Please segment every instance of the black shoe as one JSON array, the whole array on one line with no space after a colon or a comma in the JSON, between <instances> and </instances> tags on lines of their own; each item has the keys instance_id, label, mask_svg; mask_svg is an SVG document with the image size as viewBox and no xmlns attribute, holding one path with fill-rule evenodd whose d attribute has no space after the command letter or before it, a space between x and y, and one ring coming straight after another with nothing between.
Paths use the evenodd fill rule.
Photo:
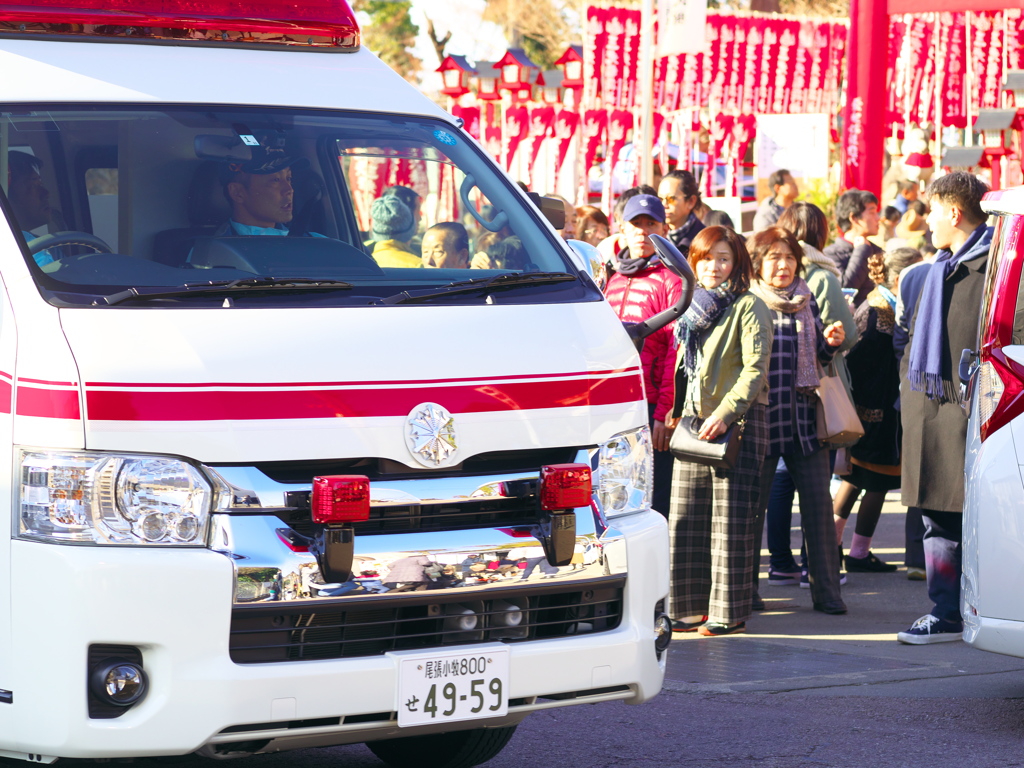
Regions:
<instances>
[{"instance_id":1,"label":"black shoe","mask_svg":"<svg viewBox=\"0 0 1024 768\"><path fill-rule=\"evenodd\" d=\"M835 600L813 604L813 609L830 615L839 615L847 613L847 607L842 600Z\"/></svg>"},{"instance_id":2,"label":"black shoe","mask_svg":"<svg viewBox=\"0 0 1024 768\"><path fill-rule=\"evenodd\" d=\"M759 595L755 593L752 598L752 605L751 607L753 611L761 611L765 610L765 604L763 600Z\"/></svg>"},{"instance_id":3,"label":"black shoe","mask_svg":"<svg viewBox=\"0 0 1024 768\"><path fill-rule=\"evenodd\" d=\"M873 553L869 552L865 558L857 558L850 555L846 555L845 560L847 571L854 572L873 572L877 573L888 572L893 572L897 570L897 566L880 560Z\"/></svg>"},{"instance_id":4,"label":"black shoe","mask_svg":"<svg viewBox=\"0 0 1024 768\"><path fill-rule=\"evenodd\" d=\"M708 616L704 615L700 621L690 623L673 619L671 623L673 632L679 632L683 633L696 631L707 622Z\"/></svg>"}]
</instances>

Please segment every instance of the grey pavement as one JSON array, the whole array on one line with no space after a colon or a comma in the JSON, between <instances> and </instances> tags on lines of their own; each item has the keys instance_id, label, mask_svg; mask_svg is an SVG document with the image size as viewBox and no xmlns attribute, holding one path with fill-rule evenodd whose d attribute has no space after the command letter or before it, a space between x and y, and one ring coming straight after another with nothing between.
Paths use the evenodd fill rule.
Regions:
<instances>
[{"instance_id":1,"label":"grey pavement","mask_svg":"<svg viewBox=\"0 0 1024 768\"><path fill-rule=\"evenodd\" d=\"M842 594L851 611L843 617L814 613L808 589L761 586L769 608L748 623L748 634L714 638L678 634L669 649L668 677L662 694L640 707L613 703L548 710L528 717L503 753L487 764L490 768L553 766L560 768L654 768L713 765L717 768L795 768L799 767L874 768L930 766L1024 767L1024 660L984 653L959 642L905 647L894 636L929 609L925 583L908 581L903 568L894 574L851 574ZM320 768L375 768L382 765L362 744L255 757L236 762L237 768ZM873 549L884 560L902 563L904 509L894 501L887 504Z\"/></svg>"}]
</instances>

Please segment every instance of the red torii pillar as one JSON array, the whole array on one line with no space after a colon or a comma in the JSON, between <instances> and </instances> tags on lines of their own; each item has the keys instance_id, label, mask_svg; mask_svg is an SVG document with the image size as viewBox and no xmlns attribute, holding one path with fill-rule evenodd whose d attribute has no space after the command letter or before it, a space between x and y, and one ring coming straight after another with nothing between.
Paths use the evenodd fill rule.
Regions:
<instances>
[{"instance_id":1,"label":"red torii pillar","mask_svg":"<svg viewBox=\"0 0 1024 768\"><path fill-rule=\"evenodd\" d=\"M886 78L889 14L941 12L994 11L1024 7L1024 0L851 0L851 23L846 55L848 92L843 112L843 189L858 188L871 191L880 196L882 184L884 157L886 93Z\"/></svg>"}]
</instances>

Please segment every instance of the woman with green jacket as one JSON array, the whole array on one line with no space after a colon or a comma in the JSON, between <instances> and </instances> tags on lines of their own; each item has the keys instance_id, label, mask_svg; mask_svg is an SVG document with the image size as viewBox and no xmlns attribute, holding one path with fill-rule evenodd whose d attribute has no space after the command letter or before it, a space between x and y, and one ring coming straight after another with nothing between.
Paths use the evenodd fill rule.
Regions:
<instances>
[{"instance_id":1,"label":"woman with green jacket","mask_svg":"<svg viewBox=\"0 0 1024 768\"><path fill-rule=\"evenodd\" d=\"M767 374L773 338L772 316L764 303L748 291L753 269L744 243L734 231L714 225L695 235L687 257L699 282L689 309L678 322L677 384L674 413L699 418L698 439L710 440L726 432L734 423L742 432L739 454L733 469L724 470L681 460L675 460L669 521L671 570L669 610L675 632L698 631L707 637L743 632L751 611L752 579L759 543L755 542L754 529L760 474L768 439L765 415L767 400Z\"/></svg>"}]
</instances>

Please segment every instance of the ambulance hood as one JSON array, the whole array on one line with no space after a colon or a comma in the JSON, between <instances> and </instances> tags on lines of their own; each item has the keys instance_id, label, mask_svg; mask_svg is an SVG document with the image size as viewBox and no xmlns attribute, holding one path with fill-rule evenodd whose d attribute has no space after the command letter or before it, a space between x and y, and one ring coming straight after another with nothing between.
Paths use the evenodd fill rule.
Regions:
<instances>
[{"instance_id":1,"label":"ambulance hood","mask_svg":"<svg viewBox=\"0 0 1024 768\"><path fill-rule=\"evenodd\" d=\"M444 410L450 415L456 454L444 460L446 466L481 453L529 448L591 445L647 422L638 355L607 303L599 302L519 306L406 306L361 308L187 309L61 309L59 318L77 367L86 447L93 450L138 451L186 456L209 464L366 457L389 458L415 468L424 464L413 452L417 429L422 433Z\"/></svg>"}]
</instances>

